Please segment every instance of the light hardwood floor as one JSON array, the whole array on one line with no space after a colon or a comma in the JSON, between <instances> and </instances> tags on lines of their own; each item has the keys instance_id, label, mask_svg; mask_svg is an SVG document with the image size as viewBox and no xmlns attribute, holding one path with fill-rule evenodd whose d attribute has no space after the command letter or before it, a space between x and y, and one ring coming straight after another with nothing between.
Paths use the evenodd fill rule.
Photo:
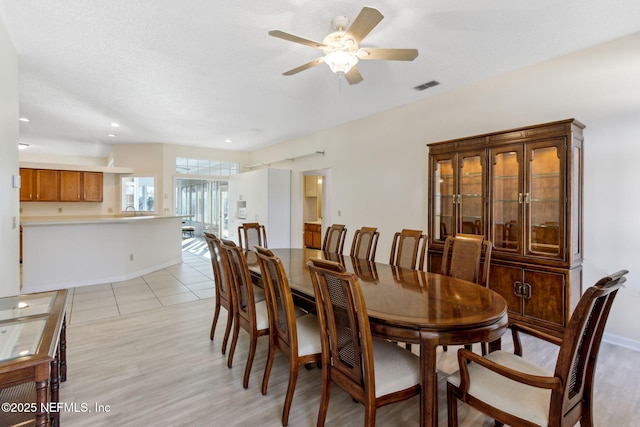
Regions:
<instances>
[{"instance_id":1,"label":"light hardwood floor","mask_svg":"<svg viewBox=\"0 0 640 427\"><path fill-rule=\"evenodd\" d=\"M60 400L68 406L61 415L61 425L65 427L93 426L279 426L288 376L287 362L281 354L277 355L271 375L268 395L263 396L260 391L267 346L266 338L260 338L248 390L242 389L242 377L248 348L246 333L241 332L233 368L228 369L220 348L225 321L219 322L213 343L209 339L214 300L209 298L88 322L70 324L67 330L68 342L68 379L61 387ZM597 373L595 396L595 418L597 426L610 427L638 426L640 411L640 353L604 343L601 350ZM315 426L320 392L320 369L300 370L289 426ZM361 426L363 422L363 407L337 388L333 386L326 426ZM381 408L377 412L377 426L418 426L419 404L417 397ZM446 426L445 377L455 369L455 347L450 347L448 352L439 354L439 426ZM557 353L552 346L525 339L525 356L544 363L551 370ZM493 426L493 421L460 404L461 426ZM505 338L503 348L512 349L510 338ZM109 409L96 413L96 404Z\"/></svg>"}]
</instances>

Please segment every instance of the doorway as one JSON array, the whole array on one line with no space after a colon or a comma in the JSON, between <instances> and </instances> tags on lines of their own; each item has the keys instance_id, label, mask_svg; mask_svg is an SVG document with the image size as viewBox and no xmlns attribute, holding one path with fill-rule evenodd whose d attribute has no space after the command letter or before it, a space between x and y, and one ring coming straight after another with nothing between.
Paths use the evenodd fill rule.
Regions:
<instances>
[{"instance_id":1,"label":"doorway","mask_svg":"<svg viewBox=\"0 0 640 427\"><path fill-rule=\"evenodd\" d=\"M325 228L325 224L331 224L330 211L330 191L331 173L330 169L306 171L302 173L302 211L303 243L305 247L320 249L322 244L323 232Z\"/></svg>"},{"instance_id":2,"label":"doorway","mask_svg":"<svg viewBox=\"0 0 640 427\"><path fill-rule=\"evenodd\" d=\"M201 236L204 231L211 232L222 238L229 238L228 211L228 181L196 179L177 178L175 187L176 193L176 214L184 216L183 222L194 227L196 236Z\"/></svg>"}]
</instances>

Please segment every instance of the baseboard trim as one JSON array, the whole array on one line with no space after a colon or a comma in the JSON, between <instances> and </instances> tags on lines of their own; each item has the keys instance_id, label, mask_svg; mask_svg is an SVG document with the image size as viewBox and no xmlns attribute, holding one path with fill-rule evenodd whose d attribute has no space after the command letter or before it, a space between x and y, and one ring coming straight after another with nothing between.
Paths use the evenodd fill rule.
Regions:
<instances>
[{"instance_id":1,"label":"baseboard trim","mask_svg":"<svg viewBox=\"0 0 640 427\"><path fill-rule=\"evenodd\" d=\"M24 286L21 292L26 294L29 293L45 292L54 290L75 288L76 287L87 286L99 284L119 282L128 280L166 268L183 262L183 258L179 258L162 263L146 268L125 274L106 277L95 278L74 282L57 283L49 285Z\"/></svg>"},{"instance_id":2,"label":"baseboard trim","mask_svg":"<svg viewBox=\"0 0 640 427\"><path fill-rule=\"evenodd\" d=\"M611 344L631 349L636 351L640 351L640 341L632 340L627 338L605 333L603 336L603 341Z\"/></svg>"}]
</instances>

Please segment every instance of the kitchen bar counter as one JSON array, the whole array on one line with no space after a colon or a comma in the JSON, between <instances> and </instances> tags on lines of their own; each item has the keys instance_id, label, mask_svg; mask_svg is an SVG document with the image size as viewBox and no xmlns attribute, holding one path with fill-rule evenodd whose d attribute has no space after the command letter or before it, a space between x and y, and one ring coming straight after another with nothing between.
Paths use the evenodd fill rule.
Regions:
<instances>
[{"instance_id":1,"label":"kitchen bar counter","mask_svg":"<svg viewBox=\"0 0 640 427\"><path fill-rule=\"evenodd\" d=\"M184 218L184 216L170 215L145 215L139 214L135 215L131 214L124 214L120 215L90 216L36 216L28 217L22 216L20 221L22 226L33 226L58 224L62 225L67 224L105 223L114 222L112 223L134 222L146 220L163 219Z\"/></svg>"},{"instance_id":2,"label":"kitchen bar counter","mask_svg":"<svg viewBox=\"0 0 640 427\"><path fill-rule=\"evenodd\" d=\"M181 262L182 216L135 216L76 217L21 217L23 245L23 293L29 293L126 280Z\"/></svg>"}]
</instances>

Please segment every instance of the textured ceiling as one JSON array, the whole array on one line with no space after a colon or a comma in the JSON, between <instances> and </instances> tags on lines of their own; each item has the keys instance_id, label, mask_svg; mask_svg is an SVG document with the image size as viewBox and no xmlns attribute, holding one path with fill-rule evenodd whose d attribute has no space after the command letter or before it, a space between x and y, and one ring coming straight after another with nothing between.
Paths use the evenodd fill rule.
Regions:
<instances>
[{"instance_id":1,"label":"textured ceiling","mask_svg":"<svg viewBox=\"0 0 640 427\"><path fill-rule=\"evenodd\" d=\"M20 56L20 114L31 120L21 124L21 139L37 152L105 157L113 143L159 142L235 150L250 150L287 140L428 97L445 91L640 31L640 0L595 1L519 0L375 0L367 2L324 0L244 0L222 1L200 0L0 0L0 15ZM333 17L343 14L353 19L364 5L378 9L386 18L362 41L361 46L419 49L419 56L414 62L362 61L358 66L365 81L352 87L340 79L323 64L291 77L280 75L321 55L319 50L267 36L269 30L277 29L319 42L332 30L330 24ZM419 93L413 87L435 79L442 84ZM108 125L115 121L121 125L115 130ZM106 136L115 131L117 139Z\"/></svg>"}]
</instances>

